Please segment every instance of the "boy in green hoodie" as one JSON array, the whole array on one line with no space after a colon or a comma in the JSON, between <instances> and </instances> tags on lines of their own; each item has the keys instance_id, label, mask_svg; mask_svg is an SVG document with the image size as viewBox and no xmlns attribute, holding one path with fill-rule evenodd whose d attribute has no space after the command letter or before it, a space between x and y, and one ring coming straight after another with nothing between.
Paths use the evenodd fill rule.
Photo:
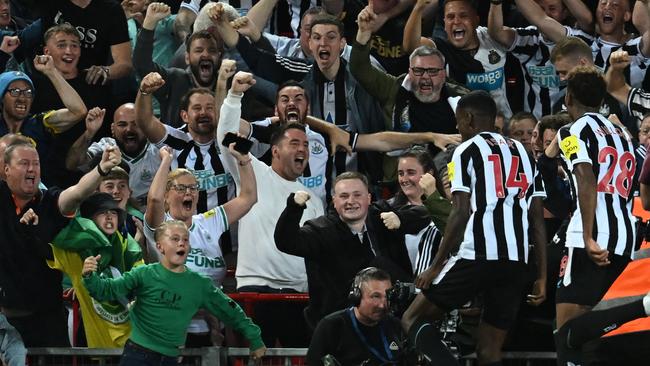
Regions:
<instances>
[{"instance_id":1,"label":"boy in green hoodie","mask_svg":"<svg viewBox=\"0 0 650 366\"><path fill-rule=\"evenodd\" d=\"M100 300L117 299L131 293L135 294L136 300L130 312L132 334L126 344L120 365L176 365L176 358L185 342L186 330L191 318L202 307L249 339L252 359L259 362L266 350L261 338L261 331L233 300L229 298L213 285L211 280L186 268L185 261L190 250L189 233L186 225L180 221L173 220L164 222L155 230L156 247L162 256L160 262L138 267L118 278L100 278L96 272L103 256L99 255L86 258L83 268L83 283L93 298Z\"/></svg>"}]
</instances>

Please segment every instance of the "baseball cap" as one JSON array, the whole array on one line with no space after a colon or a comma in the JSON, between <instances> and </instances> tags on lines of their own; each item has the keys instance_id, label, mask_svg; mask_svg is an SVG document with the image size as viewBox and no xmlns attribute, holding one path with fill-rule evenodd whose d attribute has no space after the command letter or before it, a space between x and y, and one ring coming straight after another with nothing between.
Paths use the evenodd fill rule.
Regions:
<instances>
[{"instance_id":1,"label":"baseball cap","mask_svg":"<svg viewBox=\"0 0 650 366\"><path fill-rule=\"evenodd\" d=\"M7 71L0 74L0 95L4 95L4 94L11 83L17 80L23 80L27 82L30 86L33 92L35 92L34 84L27 74L20 71Z\"/></svg>"},{"instance_id":2,"label":"baseball cap","mask_svg":"<svg viewBox=\"0 0 650 366\"><path fill-rule=\"evenodd\" d=\"M110 194L102 192L98 192L93 194L81 203L80 208L80 213L82 217L92 220L94 216L100 213L112 210L117 212L120 226L125 221L126 217L125 211L120 208L118 202L114 200Z\"/></svg>"}]
</instances>

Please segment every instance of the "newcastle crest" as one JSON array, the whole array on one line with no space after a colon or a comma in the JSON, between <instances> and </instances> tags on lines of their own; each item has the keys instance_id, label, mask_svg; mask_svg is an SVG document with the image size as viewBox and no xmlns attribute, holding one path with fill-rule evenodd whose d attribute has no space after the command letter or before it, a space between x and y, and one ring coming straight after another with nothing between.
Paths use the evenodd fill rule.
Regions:
<instances>
[{"instance_id":1,"label":"newcastle crest","mask_svg":"<svg viewBox=\"0 0 650 366\"><path fill-rule=\"evenodd\" d=\"M496 64L501 60L501 56L495 51L497 50L491 50L489 53L488 58L488 62L489 60L490 64Z\"/></svg>"}]
</instances>

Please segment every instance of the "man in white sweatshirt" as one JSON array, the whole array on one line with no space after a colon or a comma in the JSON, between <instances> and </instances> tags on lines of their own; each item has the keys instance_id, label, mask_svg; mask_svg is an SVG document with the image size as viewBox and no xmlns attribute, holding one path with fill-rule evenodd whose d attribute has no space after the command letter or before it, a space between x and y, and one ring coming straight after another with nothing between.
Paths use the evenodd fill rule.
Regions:
<instances>
[{"instance_id":1,"label":"man in white sweatshirt","mask_svg":"<svg viewBox=\"0 0 650 366\"><path fill-rule=\"evenodd\" d=\"M282 253L276 248L273 235L276 223L286 204L286 198L289 194L298 190L306 190L314 194L298 181L307 165L309 157L309 145L304 126L297 124L287 124L271 137L272 163L270 167L253 157L249 163L253 164L255 175L258 180L257 193L258 201L249 212L239 223L239 246L236 275L238 292L290 293L307 292L307 277L303 258ZM255 308L255 320L264 331L263 337L265 344L274 344L277 337L284 347L307 346L306 329L303 325L296 326L296 321L301 321L303 304L286 304L282 306L260 303ZM238 133L241 110L241 97L255 82L251 73L238 72L234 77L230 90L222 106L217 131L217 140L220 146L227 132ZM309 200L303 216L303 222L321 216L324 212L321 200ZM235 160L229 158L224 161L229 171L237 172ZM232 175L239 191L240 182L239 177L236 173Z\"/></svg>"}]
</instances>

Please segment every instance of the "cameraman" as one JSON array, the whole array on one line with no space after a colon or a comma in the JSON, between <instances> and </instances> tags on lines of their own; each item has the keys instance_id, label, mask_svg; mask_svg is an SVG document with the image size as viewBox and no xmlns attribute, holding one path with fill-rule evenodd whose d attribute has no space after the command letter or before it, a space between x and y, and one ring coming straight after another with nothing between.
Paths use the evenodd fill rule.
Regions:
<instances>
[{"instance_id":1,"label":"cameraman","mask_svg":"<svg viewBox=\"0 0 650 366\"><path fill-rule=\"evenodd\" d=\"M407 365L412 363L407 362L403 342L406 338L401 328L399 319L389 314L387 296L386 291L392 287L390 275L385 271L372 266L357 273L348 297L352 307L332 313L320 321L313 335L307 355L308 365L324 365L323 358L327 356L334 358L339 365L382 365L386 364L397 365Z\"/></svg>"}]
</instances>

